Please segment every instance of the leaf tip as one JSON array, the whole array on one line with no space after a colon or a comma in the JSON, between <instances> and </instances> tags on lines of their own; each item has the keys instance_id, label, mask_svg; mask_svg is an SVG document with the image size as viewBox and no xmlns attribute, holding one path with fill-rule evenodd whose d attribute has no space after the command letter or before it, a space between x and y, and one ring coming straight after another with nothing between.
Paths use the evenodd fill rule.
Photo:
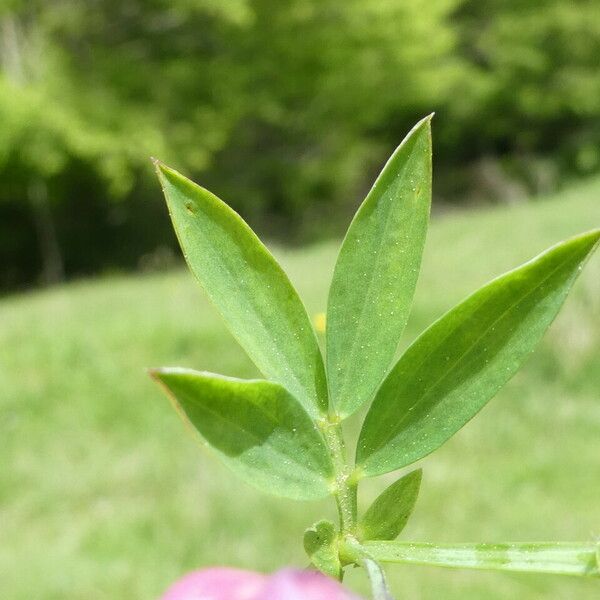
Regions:
<instances>
[{"instance_id":1,"label":"leaf tip","mask_svg":"<svg viewBox=\"0 0 600 600\"><path fill-rule=\"evenodd\" d=\"M162 378L160 377L162 369L158 368L151 367L149 368L145 368L147 373L150 378L156 381L158 381Z\"/></svg>"},{"instance_id":2,"label":"leaf tip","mask_svg":"<svg viewBox=\"0 0 600 600\"><path fill-rule=\"evenodd\" d=\"M409 133L407 137L408 137L420 130L424 129L429 131L431 127L431 122L435 114L433 112L428 115L424 117L417 122Z\"/></svg>"},{"instance_id":3,"label":"leaf tip","mask_svg":"<svg viewBox=\"0 0 600 600\"><path fill-rule=\"evenodd\" d=\"M163 368L147 368L146 370L149 376L167 395L174 402L174 398L171 391L168 380L164 377L167 373L167 369Z\"/></svg>"},{"instance_id":4,"label":"leaf tip","mask_svg":"<svg viewBox=\"0 0 600 600\"><path fill-rule=\"evenodd\" d=\"M591 230L586 234L593 240L594 243L594 247L599 241L600 243L600 228L596 228Z\"/></svg>"},{"instance_id":5,"label":"leaf tip","mask_svg":"<svg viewBox=\"0 0 600 600\"><path fill-rule=\"evenodd\" d=\"M150 160L155 170L155 171L160 179L161 173L165 165L164 164L161 160L153 156L150 156Z\"/></svg>"},{"instance_id":6,"label":"leaf tip","mask_svg":"<svg viewBox=\"0 0 600 600\"><path fill-rule=\"evenodd\" d=\"M157 383L162 387L169 392L170 388L169 385L171 381L176 380L181 376L189 375L191 373L199 375L203 373L193 371L189 369L178 367L155 367L153 368L147 368L147 372L151 379Z\"/></svg>"},{"instance_id":7,"label":"leaf tip","mask_svg":"<svg viewBox=\"0 0 600 600\"><path fill-rule=\"evenodd\" d=\"M156 173L158 177L161 182L167 181L171 183L179 182L183 180L186 181L188 180L178 171L170 167L163 162L159 159L152 157L151 156L151 160L155 168Z\"/></svg>"},{"instance_id":8,"label":"leaf tip","mask_svg":"<svg viewBox=\"0 0 600 600\"><path fill-rule=\"evenodd\" d=\"M421 119L417 122L413 129L414 131L419 130L423 128L427 130L431 130L431 123L435 115L435 112L431 112L431 113L427 115Z\"/></svg>"},{"instance_id":9,"label":"leaf tip","mask_svg":"<svg viewBox=\"0 0 600 600\"><path fill-rule=\"evenodd\" d=\"M571 247L577 247L582 249L584 253L585 259L590 258L597 249L600 244L600 228L596 228L582 233L556 245L558 246L563 245L563 246L568 245Z\"/></svg>"},{"instance_id":10,"label":"leaf tip","mask_svg":"<svg viewBox=\"0 0 600 600\"><path fill-rule=\"evenodd\" d=\"M174 409L193 432L194 428L189 422L184 405L179 400L171 387L171 382L168 375L184 374L190 370L179 368L158 367L160 368L147 368L147 371L152 380L156 382L163 391Z\"/></svg>"}]
</instances>

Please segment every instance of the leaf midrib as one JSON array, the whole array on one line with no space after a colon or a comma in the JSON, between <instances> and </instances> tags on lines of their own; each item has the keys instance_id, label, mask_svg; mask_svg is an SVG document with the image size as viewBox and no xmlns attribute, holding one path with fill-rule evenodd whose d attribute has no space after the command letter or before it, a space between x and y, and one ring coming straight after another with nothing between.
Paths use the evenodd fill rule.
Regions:
<instances>
[{"instance_id":1,"label":"leaf midrib","mask_svg":"<svg viewBox=\"0 0 600 600\"><path fill-rule=\"evenodd\" d=\"M256 446L263 445L264 440L251 431L243 427L240 423L231 420L221 413L196 400L191 401L199 405L205 410L222 422L226 423L241 432L247 435L256 442ZM326 481L324 476L318 471L314 471L306 467L306 462L301 462L295 458L295 454L286 454L273 445L269 443L269 447L273 450L275 454L291 459L293 463L299 466L303 471L319 475L323 481ZM274 425L274 429L285 429L277 426L281 424L262 407L253 402L251 404L262 414L265 416L267 421ZM318 432L315 429L315 432L318 436Z\"/></svg>"},{"instance_id":2,"label":"leaf midrib","mask_svg":"<svg viewBox=\"0 0 600 600\"><path fill-rule=\"evenodd\" d=\"M349 354L350 360L350 364L353 364L357 351L359 336L360 332L361 336L365 328L367 320L363 318L366 308L369 304L367 300L371 296L371 292L375 279L375 272L379 270L379 263L381 262L382 250L387 234L393 208L394 198L389 201L390 207L386 214L383 232L376 246L377 259L374 261L377 265L377 269L373 268L367 286L367 290L364 297L365 301L363 302L359 312L357 332L352 341ZM346 374L343 379L343 383L339 388L339 393L338 404L340 399L345 397L346 388L349 386L348 377L348 370L346 370ZM406 166L402 171L401 180L396 187L400 188L405 182L407 171ZM411 219L409 233L412 234L415 224L415 219ZM386 369L378 382L384 381L386 373L388 369ZM378 389L376 384L374 389Z\"/></svg>"},{"instance_id":3,"label":"leaf midrib","mask_svg":"<svg viewBox=\"0 0 600 600\"><path fill-rule=\"evenodd\" d=\"M468 354L472 351L474 346L510 311L522 303L561 268L569 261L570 256L568 256L562 261L533 288L520 297L518 301L513 303L502 312L493 322L488 325L482 333L448 368L433 384L427 386L426 390L415 403L410 406L414 409L419 407L433 392L454 370L457 364ZM398 426L391 432L384 436L383 440L374 448L368 457L371 457L382 448L401 431L402 424L411 416L408 409L398 422ZM448 337L456 330L452 330L430 352L426 354L418 367L413 371L420 371L423 365L439 348Z\"/></svg>"},{"instance_id":4,"label":"leaf midrib","mask_svg":"<svg viewBox=\"0 0 600 600\"><path fill-rule=\"evenodd\" d=\"M296 363L290 360L286 352L285 359L287 369L283 369L293 381L296 389L302 390L306 398L313 406L319 415L323 412L316 386L314 388L314 396L306 387L301 379L297 376L295 367ZM269 332L266 322L266 312L257 310L259 305L254 298L254 293L250 293L246 295L252 300L251 305L254 309L253 311L263 332L270 341L274 347L280 349L281 344L278 345L273 337ZM257 237L256 239L261 246L261 251L269 256L275 264L275 268L284 279L287 284L291 289L291 294L296 298L300 305L302 311L307 312L284 271L278 265L275 260ZM235 284L239 285L239 277L235 276L228 263L222 257L222 253L216 252L211 253L212 259L217 261L227 273L229 280ZM207 292L207 294L211 299L213 305L226 321L228 320L220 306L220 304L213 300L211 294ZM241 342L239 335L235 333L234 328L228 326L229 331L242 347L245 348L246 344ZM268 372L259 366L259 370L268 378L274 378L275 371L271 370ZM285 387L289 387L289 383L284 383L279 376L282 370L280 369L276 379ZM252 347L260 350L260 344L253 344ZM306 325L310 328L310 323L306 314ZM301 347L301 354L306 355L302 348L302 344L295 344ZM320 352L316 353L311 353L311 356L314 354L318 360ZM204 290L208 290L211 286L207 286L203 283ZM260 352L260 356L264 358L266 356L264 352ZM318 348L315 338L313 345ZM196 269L192 266L192 271L196 274ZM249 338L251 341L255 334L252 334ZM270 364L274 364L272 360L268 359ZM198 275L198 279L203 280ZM247 332L247 327L243 329ZM308 381L313 381L310 377Z\"/></svg>"}]
</instances>

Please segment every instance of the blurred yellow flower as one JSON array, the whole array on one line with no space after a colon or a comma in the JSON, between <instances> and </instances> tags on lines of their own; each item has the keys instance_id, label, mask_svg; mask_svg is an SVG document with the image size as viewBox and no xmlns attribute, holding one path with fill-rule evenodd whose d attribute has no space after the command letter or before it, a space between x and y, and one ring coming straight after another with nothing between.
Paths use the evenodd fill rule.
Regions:
<instances>
[{"instance_id":1,"label":"blurred yellow flower","mask_svg":"<svg viewBox=\"0 0 600 600\"><path fill-rule=\"evenodd\" d=\"M326 327L326 314L323 312L318 312L313 317L313 323L315 328L317 332L321 334L325 333Z\"/></svg>"}]
</instances>

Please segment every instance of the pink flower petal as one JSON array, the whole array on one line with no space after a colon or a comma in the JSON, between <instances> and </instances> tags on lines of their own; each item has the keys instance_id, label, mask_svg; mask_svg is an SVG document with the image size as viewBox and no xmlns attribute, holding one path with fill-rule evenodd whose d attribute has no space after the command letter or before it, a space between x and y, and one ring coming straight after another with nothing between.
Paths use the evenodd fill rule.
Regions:
<instances>
[{"instance_id":1,"label":"pink flower petal","mask_svg":"<svg viewBox=\"0 0 600 600\"><path fill-rule=\"evenodd\" d=\"M284 569L272 575L268 580L263 590L256 596L255 600L361 600L356 596L352 594L336 581L318 572L312 571L302 571L290 569Z\"/></svg>"},{"instance_id":2,"label":"pink flower petal","mask_svg":"<svg viewBox=\"0 0 600 600\"><path fill-rule=\"evenodd\" d=\"M257 600L259 594L266 584L267 577L259 573L229 568L210 568L204 570L192 572L181 579L168 589L166 593L162 596L161 600Z\"/></svg>"}]
</instances>

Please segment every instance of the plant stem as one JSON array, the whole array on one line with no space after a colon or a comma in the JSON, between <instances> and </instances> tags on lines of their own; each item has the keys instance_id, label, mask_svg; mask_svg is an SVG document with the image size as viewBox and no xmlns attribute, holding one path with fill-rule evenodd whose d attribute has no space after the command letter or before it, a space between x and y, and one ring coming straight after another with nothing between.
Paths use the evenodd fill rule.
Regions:
<instances>
[{"instance_id":1,"label":"plant stem","mask_svg":"<svg viewBox=\"0 0 600 600\"><path fill-rule=\"evenodd\" d=\"M340 521L340 530L342 534L354 534L356 530L357 516L357 483L353 476L353 471L347 462L344 439L340 421L334 417L330 417L329 419L320 423L321 429L331 452L335 474L335 488L334 495L336 500Z\"/></svg>"},{"instance_id":2,"label":"plant stem","mask_svg":"<svg viewBox=\"0 0 600 600\"><path fill-rule=\"evenodd\" d=\"M384 562L405 563L445 567L527 572L595 577L600 577L599 548L597 543L564 543L552 542L530 543L480 544L440 544L380 541L367 542L359 545L352 540L344 545L344 555L357 561L363 556L369 556L376 560Z\"/></svg>"},{"instance_id":3,"label":"plant stem","mask_svg":"<svg viewBox=\"0 0 600 600\"><path fill-rule=\"evenodd\" d=\"M368 574L371 585L373 600L394 600L388 588L384 572L380 565L375 561L369 558L364 558L362 562Z\"/></svg>"}]
</instances>

